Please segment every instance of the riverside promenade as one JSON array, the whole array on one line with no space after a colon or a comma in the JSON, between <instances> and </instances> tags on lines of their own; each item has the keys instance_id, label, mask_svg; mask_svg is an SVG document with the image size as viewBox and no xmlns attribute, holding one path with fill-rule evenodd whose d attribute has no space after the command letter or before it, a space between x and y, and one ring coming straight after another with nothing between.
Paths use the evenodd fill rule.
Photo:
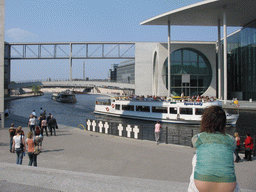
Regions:
<instances>
[{"instance_id":1,"label":"riverside promenade","mask_svg":"<svg viewBox=\"0 0 256 192\"><path fill-rule=\"evenodd\" d=\"M9 142L8 125L14 122L16 126L22 125L26 135L29 130L21 119L16 120L10 118L6 122L6 128L0 130L0 191L94 191L134 191L138 192L147 191L173 191L182 192L187 190L192 167L191 160L196 150L189 147L161 143L157 146L155 142L144 140L136 140L98 133L60 125L57 131L57 136L44 136L43 147L43 151L38 157L38 167L29 167L27 154L23 160L23 165L15 165L16 155L9 152ZM254 157L252 162L243 161L235 164L236 173L238 182L242 191L256 191L256 160Z\"/></svg>"}]
</instances>

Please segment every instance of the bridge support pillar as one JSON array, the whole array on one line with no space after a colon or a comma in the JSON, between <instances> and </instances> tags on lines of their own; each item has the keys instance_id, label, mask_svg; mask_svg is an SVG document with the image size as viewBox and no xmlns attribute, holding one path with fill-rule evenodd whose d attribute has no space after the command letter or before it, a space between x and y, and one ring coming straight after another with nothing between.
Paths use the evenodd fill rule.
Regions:
<instances>
[{"instance_id":1,"label":"bridge support pillar","mask_svg":"<svg viewBox=\"0 0 256 192\"><path fill-rule=\"evenodd\" d=\"M4 0L0 0L0 8L1 12L0 19L0 105L1 123L1 128L4 128L4 93L4 74L5 76L4 69L5 66L4 61L4 44L5 46L4 37L4 26L5 16L4 12L5 8L5 2Z\"/></svg>"},{"instance_id":2,"label":"bridge support pillar","mask_svg":"<svg viewBox=\"0 0 256 192\"><path fill-rule=\"evenodd\" d=\"M70 70L70 81L72 81L72 45L70 42L70 54L69 58Z\"/></svg>"}]
</instances>

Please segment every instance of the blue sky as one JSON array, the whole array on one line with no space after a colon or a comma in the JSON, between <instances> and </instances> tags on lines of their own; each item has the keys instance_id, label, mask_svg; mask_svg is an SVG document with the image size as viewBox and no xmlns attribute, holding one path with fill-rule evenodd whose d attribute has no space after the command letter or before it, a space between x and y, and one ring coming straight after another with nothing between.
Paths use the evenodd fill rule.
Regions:
<instances>
[{"instance_id":1,"label":"blue sky","mask_svg":"<svg viewBox=\"0 0 256 192\"><path fill-rule=\"evenodd\" d=\"M98 41L109 42L136 42L138 41L167 42L167 26L140 26L141 22L160 14L188 5L199 2L199 0L182 1L170 0L132 0L128 1L120 0L97 0L91 1L75 0L5 0L5 41L10 42L93 42ZM22 61L12 61L11 68L11 80L18 81L22 80L45 79L49 78L56 79L69 79L69 61L65 60L34 60L32 61L24 60ZM172 26L171 40L217 41L217 27L190 27ZM108 71L113 63L119 63L119 60L86 60L86 77L93 78L108 78ZM73 60L73 78L82 78L82 68L84 60ZM229 28L227 33L231 33L239 28Z\"/></svg>"}]
</instances>

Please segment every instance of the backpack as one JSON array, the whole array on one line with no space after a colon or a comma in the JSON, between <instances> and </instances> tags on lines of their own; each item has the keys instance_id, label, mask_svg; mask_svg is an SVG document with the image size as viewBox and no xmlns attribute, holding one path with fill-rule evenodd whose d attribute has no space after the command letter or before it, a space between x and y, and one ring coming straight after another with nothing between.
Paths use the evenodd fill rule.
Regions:
<instances>
[{"instance_id":1,"label":"backpack","mask_svg":"<svg viewBox=\"0 0 256 192\"><path fill-rule=\"evenodd\" d=\"M35 131L35 135L40 135L41 131L38 126Z\"/></svg>"}]
</instances>

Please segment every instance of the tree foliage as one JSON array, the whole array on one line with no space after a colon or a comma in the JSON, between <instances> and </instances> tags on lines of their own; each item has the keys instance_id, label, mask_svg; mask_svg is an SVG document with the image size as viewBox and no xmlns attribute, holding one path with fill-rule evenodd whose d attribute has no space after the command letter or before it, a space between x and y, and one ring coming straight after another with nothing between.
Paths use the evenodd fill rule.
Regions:
<instances>
[{"instance_id":1,"label":"tree foliage","mask_svg":"<svg viewBox=\"0 0 256 192\"><path fill-rule=\"evenodd\" d=\"M32 88L32 93L33 91L34 95L36 95L40 92L41 88L41 86L39 85L34 85Z\"/></svg>"}]
</instances>

